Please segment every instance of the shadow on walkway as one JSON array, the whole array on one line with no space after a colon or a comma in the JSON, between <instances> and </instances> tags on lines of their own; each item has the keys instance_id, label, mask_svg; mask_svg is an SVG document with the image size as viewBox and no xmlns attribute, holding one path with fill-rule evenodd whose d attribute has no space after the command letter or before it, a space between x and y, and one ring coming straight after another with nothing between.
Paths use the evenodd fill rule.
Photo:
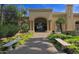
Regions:
<instances>
[{"instance_id":1,"label":"shadow on walkway","mask_svg":"<svg viewBox=\"0 0 79 59\"><path fill-rule=\"evenodd\" d=\"M59 52L57 50L52 43L48 42L49 41L45 38L32 38L30 39L26 42L24 46L23 46L18 49L11 51L7 52L10 54L51 54Z\"/></svg>"}]
</instances>

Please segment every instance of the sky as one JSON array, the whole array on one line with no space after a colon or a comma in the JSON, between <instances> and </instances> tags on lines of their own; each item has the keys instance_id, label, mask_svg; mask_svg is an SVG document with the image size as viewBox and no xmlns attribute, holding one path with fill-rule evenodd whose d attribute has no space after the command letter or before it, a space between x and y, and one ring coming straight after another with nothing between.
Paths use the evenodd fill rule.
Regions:
<instances>
[{"instance_id":1,"label":"sky","mask_svg":"<svg viewBox=\"0 0 79 59\"><path fill-rule=\"evenodd\" d=\"M65 12L66 8L66 5L64 4L26 4L22 5L17 5L18 7L19 8L23 6L25 8L31 8L35 9L39 8L43 8L48 9L46 8L51 8L53 12ZM79 4L74 4L73 7L73 12L79 13Z\"/></svg>"}]
</instances>

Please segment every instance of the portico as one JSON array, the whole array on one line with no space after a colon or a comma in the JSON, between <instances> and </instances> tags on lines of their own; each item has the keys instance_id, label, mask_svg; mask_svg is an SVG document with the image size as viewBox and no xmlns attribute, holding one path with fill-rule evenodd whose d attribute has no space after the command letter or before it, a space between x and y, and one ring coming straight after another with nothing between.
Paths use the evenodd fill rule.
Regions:
<instances>
[{"instance_id":1,"label":"portico","mask_svg":"<svg viewBox=\"0 0 79 59\"><path fill-rule=\"evenodd\" d=\"M52 10L50 9L36 9L38 10L34 9L30 9L30 19L29 17L30 25L30 31L35 32L47 32L52 31L51 26L52 28L51 23L53 23L49 21L53 20L50 18L52 18L51 14L52 16Z\"/></svg>"}]
</instances>

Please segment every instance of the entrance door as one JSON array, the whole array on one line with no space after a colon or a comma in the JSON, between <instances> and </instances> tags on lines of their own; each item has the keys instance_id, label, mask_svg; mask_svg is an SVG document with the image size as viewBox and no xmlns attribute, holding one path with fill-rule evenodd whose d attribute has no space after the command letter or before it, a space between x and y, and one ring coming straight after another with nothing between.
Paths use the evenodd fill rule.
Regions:
<instances>
[{"instance_id":1,"label":"entrance door","mask_svg":"<svg viewBox=\"0 0 79 59\"><path fill-rule=\"evenodd\" d=\"M39 18L35 19L35 32L43 32L47 31L47 23L46 19L42 18Z\"/></svg>"}]
</instances>

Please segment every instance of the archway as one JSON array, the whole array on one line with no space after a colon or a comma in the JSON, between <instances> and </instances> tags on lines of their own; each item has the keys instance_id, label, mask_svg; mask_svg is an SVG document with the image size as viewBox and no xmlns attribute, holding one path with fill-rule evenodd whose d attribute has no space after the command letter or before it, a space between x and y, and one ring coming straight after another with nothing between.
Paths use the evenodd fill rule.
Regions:
<instances>
[{"instance_id":1,"label":"archway","mask_svg":"<svg viewBox=\"0 0 79 59\"><path fill-rule=\"evenodd\" d=\"M76 31L79 32L79 21L76 21L75 24Z\"/></svg>"},{"instance_id":2,"label":"archway","mask_svg":"<svg viewBox=\"0 0 79 59\"><path fill-rule=\"evenodd\" d=\"M43 32L47 31L47 20L44 18L36 18L34 21L35 28L34 26L35 29L35 32Z\"/></svg>"}]
</instances>

